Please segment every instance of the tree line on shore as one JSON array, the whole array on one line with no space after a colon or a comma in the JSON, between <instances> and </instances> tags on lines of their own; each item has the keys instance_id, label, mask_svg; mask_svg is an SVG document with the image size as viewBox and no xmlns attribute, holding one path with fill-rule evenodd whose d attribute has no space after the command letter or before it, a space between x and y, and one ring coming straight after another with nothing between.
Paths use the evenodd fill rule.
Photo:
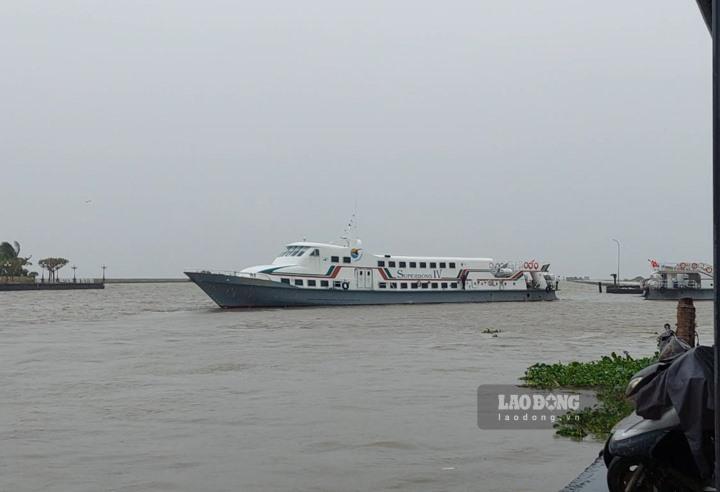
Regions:
<instances>
[{"instance_id":1,"label":"tree line on shore","mask_svg":"<svg viewBox=\"0 0 720 492\"><path fill-rule=\"evenodd\" d=\"M31 261L32 256L21 256L21 246L16 240L12 242L0 242L0 277L16 277L29 279L38 277L38 272L28 270L28 267L33 266ZM69 260L61 257L49 257L38 260L38 265L44 270L48 270L48 282L58 281L58 271L69 263Z\"/></svg>"}]
</instances>

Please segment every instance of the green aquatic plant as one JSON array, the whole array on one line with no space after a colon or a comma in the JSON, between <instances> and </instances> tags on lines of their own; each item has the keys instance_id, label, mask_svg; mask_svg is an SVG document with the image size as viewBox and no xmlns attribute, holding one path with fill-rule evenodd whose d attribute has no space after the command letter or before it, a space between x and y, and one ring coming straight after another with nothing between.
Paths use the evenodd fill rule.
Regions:
<instances>
[{"instance_id":1,"label":"green aquatic plant","mask_svg":"<svg viewBox=\"0 0 720 492\"><path fill-rule=\"evenodd\" d=\"M530 366L522 379L528 387L545 389L566 388L595 390L598 402L594 407L569 412L559 419L555 426L558 435L579 439L590 435L598 439L604 439L616 423L633 410L632 404L625 398L625 390L633 374L656 361L656 356L635 359L628 354L621 356L614 353L591 362L577 362L548 364L540 363Z\"/></svg>"}]
</instances>

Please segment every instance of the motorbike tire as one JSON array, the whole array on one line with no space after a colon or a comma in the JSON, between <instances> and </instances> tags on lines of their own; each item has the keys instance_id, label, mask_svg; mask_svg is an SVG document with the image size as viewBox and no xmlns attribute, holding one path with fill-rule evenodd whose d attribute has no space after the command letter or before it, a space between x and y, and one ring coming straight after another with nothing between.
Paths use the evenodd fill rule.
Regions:
<instances>
[{"instance_id":1,"label":"motorbike tire","mask_svg":"<svg viewBox=\"0 0 720 492\"><path fill-rule=\"evenodd\" d=\"M607 483L609 492L654 492L659 489L649 480L650 477L646 475L645 480L629 489L628 486L637 473L645 466L641 459L615 456L611 461L608 467L607 476Z\"/></svg>"},{"instance_id":2,"label":"motorbike tire","mask_svg":"<svg viewBox=\"0 0 720 492\"><path fill-rule=\"evenodd\" d=\"M609 447L609 439L605 442L604 447L602 453L602 458L604 463L607 469L609 467L611 462L614 457L610 452Z\"/></svg>"}]
</instances>

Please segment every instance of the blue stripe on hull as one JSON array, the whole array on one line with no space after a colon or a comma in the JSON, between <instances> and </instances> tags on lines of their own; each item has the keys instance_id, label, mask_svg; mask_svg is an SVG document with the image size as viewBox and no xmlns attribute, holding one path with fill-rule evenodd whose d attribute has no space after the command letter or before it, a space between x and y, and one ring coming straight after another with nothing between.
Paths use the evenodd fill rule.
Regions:
<instances>
[{"instance_id":1,"label":"blue stripe on hull","mask_svg":"<svg viewBox=\"0 0 720 492\"><path fill-rule=\"evenodd\" d=\"M321 289L299 288L275 282L219 274L186 272L187 276L221 307L227 308L274 307L318 306L364 305L455 303L550 301L557 299L554 291L547 292L543 290L515 291L509 290L483 291L466 290L448 291L410 291Z\"/></svg>"}]
</instances>

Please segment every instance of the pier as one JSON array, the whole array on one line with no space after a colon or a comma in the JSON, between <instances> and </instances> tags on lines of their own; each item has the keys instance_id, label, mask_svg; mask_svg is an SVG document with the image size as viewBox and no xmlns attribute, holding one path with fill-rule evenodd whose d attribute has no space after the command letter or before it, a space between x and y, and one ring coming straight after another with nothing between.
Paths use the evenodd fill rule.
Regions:
<instances>
[{"instance_id":1,"label":"pier","mask_svg":"<svg viewBox=\"0 0 720 492\"><path fill-rule=\"evenodd\" d=\"M643 294L644 290L641 285L637 284L610 284L605 286L605 293L610 294ZM602 284L600 284L600 290L602 293Z\"/></svg>"},{"instance_id":2,"label":"pier","mask_svg":"<svg viewBox=\"0 0 720 492\"><path fill-rule=\"evenodd\" d=\"M37 281L21 281L11 278L0 278L0 291L25 291L48 290L75 290L98 289L105 289L104 281L99 279L84 279L60 280L51 282Z\"/></svg>"}]
</instances>

